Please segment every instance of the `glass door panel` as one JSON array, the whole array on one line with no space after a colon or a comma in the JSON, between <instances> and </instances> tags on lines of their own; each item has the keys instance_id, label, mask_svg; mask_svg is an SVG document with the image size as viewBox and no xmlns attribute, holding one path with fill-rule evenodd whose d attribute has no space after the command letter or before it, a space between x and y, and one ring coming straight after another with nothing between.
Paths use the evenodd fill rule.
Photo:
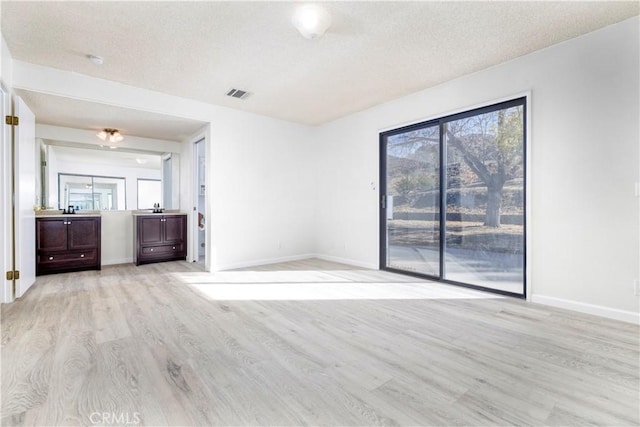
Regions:
<instances>
[{"instance_id":1,"label":"glass door panel","mask_svg":"<svg viewBox=\"0 0 640 427\"><path fill-rule=\"evenodd\" d=\"M434 278L450 283L522 297L526 297L525 244L526 185L525 160L526 98L519 98L382 133L380 139L381 172L380 263L382 268Z\"/></svg>"},{"instance_id":2,"label":"glass door panel","mask_svg":"<svg viewBox=\"0 0 640 427\"><path fill-rule=\"evenodd\" d=\"M440 159L439 126L435 124L383 136L382 144L384 160L386 164L386 173L382 214L385 219L385 243L383 249L384 264L387 268L440 277L440 188L439 167Z\"/></svg>"},{"instance_id":3,"label":"glass door panel","mask_svg":"<svg viewBox=\"0 0 640 427\"><path fill-rule=\"evenodd\" d=\"M525 211L524 175L523 104L472 115L445 122L443 128L446 156L446 207L444 265L443 279L524 295L524 217Z\"/></svg>"}]
</instances>

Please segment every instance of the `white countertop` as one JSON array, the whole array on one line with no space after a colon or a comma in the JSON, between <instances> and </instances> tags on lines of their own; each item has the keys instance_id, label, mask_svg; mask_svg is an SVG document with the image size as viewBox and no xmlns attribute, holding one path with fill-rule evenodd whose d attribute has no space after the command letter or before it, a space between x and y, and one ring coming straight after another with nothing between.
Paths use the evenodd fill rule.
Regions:
<instances>
[{"instance_id":1,"label":"white countertop","mask_svg":"<svg viewBox=\"0 0 640 427\"><path fill-rule=\"evenodd\" d=\"M137 210L132 212L132 215L135 216L157 215L187 215L187 213L183 211L175 210L168 210L164 211L161 213L154 213L150 210L147 211L143 210Z\"/></svg>"},{"instance_id":2,"label":"white countertop","mask_svg":"<svg viewBox=\"0 0 640 427\"><path fill-rule=\"evenodd\" d=\"M101 217L101 213L80 213L72 214L48 213L46 214L36 214L36 218L58 218L65 217L63 218L78 217Z\"/></svg>"}]
</instances>

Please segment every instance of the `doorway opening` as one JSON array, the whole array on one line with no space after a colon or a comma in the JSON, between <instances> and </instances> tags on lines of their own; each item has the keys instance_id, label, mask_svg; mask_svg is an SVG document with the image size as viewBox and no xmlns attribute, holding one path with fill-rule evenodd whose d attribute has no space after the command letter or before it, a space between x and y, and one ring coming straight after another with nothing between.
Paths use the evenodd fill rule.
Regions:
<instances>
[{"instance_id":1,"label":"doorway opening","mask_svg":"<svg viewBox=\"0 0 640 427\"><path fill-rule=\"evenodd\" d=\"M204 265L206 261L206 219L207 215L206 208L206 159L205 140L204 138L194 142L194 181L195 185L194 192L194 219L193 240L196 244L194 251L193 260Z\"/></svg>"},{"instance_id":2,"label":"doorway opening","mask_svg":"<svg viewBox=\"0 0 640 427\"><path fill-rule=\"evenodd\" d=\"M173 204L173 158L172 154L162 156L162 206L166 209L174 209Z\"/></svg>"}]
</instances>

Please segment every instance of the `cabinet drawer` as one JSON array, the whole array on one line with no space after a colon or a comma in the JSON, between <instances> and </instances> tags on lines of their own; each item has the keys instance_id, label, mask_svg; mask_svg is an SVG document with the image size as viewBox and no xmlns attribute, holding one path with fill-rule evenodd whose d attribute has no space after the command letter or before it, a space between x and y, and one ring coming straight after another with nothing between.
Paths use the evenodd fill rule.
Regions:
<instances>
[{"instance_id":1,"label":"cabinet drawer","mask_svg":"<svg viewBox=\"0 0 640 427\"><path fill-rule=\"evenodd\" d=\"M166 256L172 254L178 255L183 253L183 243L177 243L177 244L173 244L157 246L152 246L142 247L141 250L142 255L146 257L153 256Z\"/></svg>"},{"instance_id":2,"label":"cabinet drawer","mask_svg":"<svg viewBox=\"0 0 640 427\"><path fill-rule=\"evenodd\" d=\"M36 275L92 269L100 269L99 251L95 249L83 251L61 252L56 253L48 252L41 253L36 256Z\"/></svg>"},{"instance_id":3,"label":"cabinet drawer","mask_svg":"<svg viewBox=\"0 0 640 427\"><path fill-rule=\"evenodd\" d=\"M43 253L38 256L37 263L44 265L55 265L59 263L64 263L66 266L70 262L85 264L95 263L97 259L97 250L93 249L92 250L57 253Z\"/></svg>"}]
</instances>

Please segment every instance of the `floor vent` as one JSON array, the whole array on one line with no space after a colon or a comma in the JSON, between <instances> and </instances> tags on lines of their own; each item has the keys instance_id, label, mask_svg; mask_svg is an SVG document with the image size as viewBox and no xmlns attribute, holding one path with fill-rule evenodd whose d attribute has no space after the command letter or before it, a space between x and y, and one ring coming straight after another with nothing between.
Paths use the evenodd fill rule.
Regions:
<instances>
[{"instance_id":1,"label":"floor vent","mask_svg":"<svg viewBox=\"0 0 640 427\"><path fill-rule=\"evenodd\" d=\"M241 99L245 99L250 95L249 92L237 89L232 88L225 94L228 96L235 98Z\"/></svg>"}]
</instances>

